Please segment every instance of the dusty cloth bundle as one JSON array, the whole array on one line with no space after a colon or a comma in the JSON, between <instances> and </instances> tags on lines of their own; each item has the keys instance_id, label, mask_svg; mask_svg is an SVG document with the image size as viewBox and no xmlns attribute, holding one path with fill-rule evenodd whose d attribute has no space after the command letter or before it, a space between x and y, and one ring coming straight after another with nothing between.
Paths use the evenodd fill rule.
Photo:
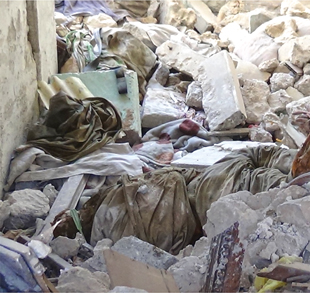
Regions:
<instances>
[{"instance_id":1,"label":"dusty cloth bundle","mask_svg":"<svg viewBox=\"0 0 310 293\"><path fill-rule=\"evenodd\" d=\"M62 92L61 91L50 99L50 108L42 124L37 124L29 131L27 139L27 144L40 148L52 155L65 161L72 161L82 157L100 148L110 142L114 142L120 133L122 127L121 116L111 102L103 98L95 97L80 100L70 97Z\"/></svg>"}]
</instances>

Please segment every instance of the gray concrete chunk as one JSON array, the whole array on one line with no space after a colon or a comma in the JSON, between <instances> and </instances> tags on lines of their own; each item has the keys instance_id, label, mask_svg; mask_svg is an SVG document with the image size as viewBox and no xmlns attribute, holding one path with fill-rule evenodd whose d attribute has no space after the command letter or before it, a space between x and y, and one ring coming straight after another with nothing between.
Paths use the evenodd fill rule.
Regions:
<instances>
[{"instance_id":1,"label":"gray concrete chunk","mask_svg":"<svg viewBox=\"0 0 310 293\"><path fill-rule=\"evenodd\" d=\"M240 89L239 83L234 65L232 59L227 51L222 51L214 55L203 62L200 67L198 80L200 81L203 92L203 107L206 114L210 130L221 130L234 128L245 120L246 116L245 108Z\"/></svg>"},{"instance_id":2,"label":"gray concrete chunk","mask_svg":"<svg viewBox=\"0 0 310 293\"><path fill-rule=\"evenodd\" d=\"M125 237L121 239L114 244L111 249L127 256L133 259L154 267L158 269L162 269L167 270L171 265L175 264L178 260L177 258L163 250L153 245L143 241L133 236Z\"/></svg>"}]
</instances>

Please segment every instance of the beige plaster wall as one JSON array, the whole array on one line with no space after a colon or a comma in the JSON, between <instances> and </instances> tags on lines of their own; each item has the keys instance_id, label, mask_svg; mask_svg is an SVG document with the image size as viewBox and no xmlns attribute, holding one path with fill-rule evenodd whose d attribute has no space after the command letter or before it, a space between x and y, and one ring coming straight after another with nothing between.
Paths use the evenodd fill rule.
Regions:
<instances>
[{"instance_id":1,"label":"beige plaster wall","mask_svg":"<svg viewBox=\"0 0 310 293\"><path fill-rule=\"evenodd\" d=\"M3 187L7 174L9 163L14 149L25 141L28 127L36 120L38 115L37 86L37 79L42 79L46 80L50 74L56 72L57 62L55 34L55 30L53 18L54 1L0 0L1 19L0 34L0 44L1 48L0 53L0 200L3 194ZM33 2L31 5L32 20L29 24L29 2ZM44 21L35 20L37 16L44 18ZM38 24L42 25L38 30Z\"/></svg>"}]
</instances>

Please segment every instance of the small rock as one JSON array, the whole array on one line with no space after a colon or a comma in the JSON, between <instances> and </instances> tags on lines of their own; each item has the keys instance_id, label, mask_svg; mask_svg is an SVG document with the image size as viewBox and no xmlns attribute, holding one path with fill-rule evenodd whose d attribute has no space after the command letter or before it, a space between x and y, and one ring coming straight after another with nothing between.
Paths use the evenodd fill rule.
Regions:
<instances>
[{"instance_id":1,"label":"small rock","mask_svg":"<svg viewBox=\"0 0 310 293\"><path fill-rule=\"evenodd\" d=\"M305 96L310 96L310 75L304 75L295 83L294 87Z\"/></svg>"},{"instance_id":2,"label":"small rock","mask_svg":"<svg viewBox=\"0 0 310 293\"><path fill-rule=\"evenodd\" d=\"M293 100L290 95L288 95L286 91L282 89L272 93L268 96L268 102L272 111L274 112L278 112L285 111L286 109L286 105L293 101Z\"/></svg>"},{"instance_id":3,"label":"small rock","mask_svg":"<svg viewBox=\"0 0 310 293\"><path fill-rule=\"evenodd\" d=\"M286 90L287 93L290 97L291 95L292 101L296 101L304 97L304 95L299 91L293 87L288 87Z\"/></svg>"},{"instance_id":4,"label":"small rock","mask_svg":"<svg viewBox=\"0 0 310 293\"><path fill-rule=\"evenodd\" d=\"M250 62L249 61L239 60L236 69L236 71L238 75L238 78L253 80L253 79L257 80L268 81L271 75L270 73L259 70L257 66Z\"/></svg>"},{"instance_id":5,"label":"small rock","mask_svg":"<svg viewBox=\"0 0 310 293\"><path fill-rule=\"evenodd\" d=\"M59 292L82 292L80 293L89 292L108 292L110 285L110 279L107 274L102 272L98 272L92 273L86 269L79 267L75 267L71 269L62 272L58 280L58 284L56 288Z\"/></svg>"},{"instance_id":6,"label":"small rock","mask_svg":"<svg viewBox=\"0 0 310 293\"><path fill-rule=\"evenodd\" d=\"M84 268L87 269L92 272L98 271L105 272L107 273L107 269L105 259L103 254L103 250L108 249L112 247L113 241L107 238L101 240L97 242L96 246L94 248L94 256L90 258L80 265Z\"/></svg>"},{"instance_id":7,"label":"small rock","mask_svg":"<svg viewBox=\"0 0 310 293\"><path fill-rule=\"evenodd\" d=\"M59 236L51 241L50 245L54 253L55 253L64 259L68 259L69 258L77 255L80 247L85 240L84 239L78 232L77 235L75 239L71 239L66 237L60 236ZM79 235L81 236L79 238L78 234Z\"/></svg>"},{"instance_id":8,"label":"small rock","mask_svg":"<svg viewBox=\"0 0 310 293\"><path fill-rule=\"evenodd\" d=\"M264 114L270 110L270 107L267 101L270 91L268 84L262 81L256 80L241 80L241 91L245 106L247 116L246 121L248 123L260 123Z\"/></svg>"},{"instance_id":9,"label":"small rock","mask_svg":"<svg viewBox=\"0 0 310 293\"><path fill-rule=\"evenodd\" d=\"M180 290L180 292L199 292L204 284L204 280L206 271L206 262L199 258L195 256L190 256L182 259L177 263L171 266L167 271L171 272L176 282L176 283Z\"/></svg>"},{"instance_id":10,"label":"small rock","mask_svg":"<svg viewBox=\"0 0 310 293\"><path fill-rule=\"evenodd\" d=\"M306 75L310 75L310 63L309 63L305 64L305 65L303 69L303 73Z\"/></svg>"},{"instance_id":11,"label":"small rock","mask_svg":"<svg viewBox=\"0 0 310 293\"><path fill-rule=\"evenodd\" d=\"M194 107L198 109L202 109L202 101L203 95L201 86L199 82L195 81L188 86L188 90L186 96L186 104L191 107Z\"/></svg>"},{"instance_id":12,"label":"small rock","mask_svg":"<svg viewBox=\"0 0 310 293\"><path fill-rule=\"evenodd\" d=\"M276 242L269 242L266 247L266 248L261 251L259 255L261 257L268 260L272 260L271 259L272 254L273 254L277 251L277 247L275 243Z\"/></svg>"},{"instance_id":13,"label":"small rock","mask_svg":"<svg viewBox=\"0 0 310 293\"><path fill-rule=\"evenodd\" d=\"M294 85L295 80L294 77L289 74L281 73L274 73L271 78L270 80L270 84L271 92L275 92L281 89L285 90L289 87Z\"/></svg>"},{"instance_id":14,"label":"small rock","mask_svg":"<svg viewBox=\"0 0 310 293\"><path fill-rule=\"evenodd\" d=\"M253 10L249 15L249 32L251 33L255 31L259 26L268 21L272 19L262 11L260 10Z\"/></svg>"},{"instance_id":15,"label":"small rock","mask_svg":"<svg viewBox=\"0 0 310 293\"><path fill-rule=\"evenodd\" d=\"M127 256L133 259L154 267L158 269L164 269L166 270L172 265L179 261L176 257L157 247L149 243L143 241L133 236L124 237L116 242L111 249Z\"/></svg>"},{"instance_id":16,"label":"small rock","mask_svg":"<svg viewBox=\"0 0 310 293\"><path fill-rule=\"evenodd\" d=\"M49 202L50 208L52 206L58 194L58 192L55 187L51 184L48 184L44 187L43 192L49 200Z\"/></svg>"},{"instance_id":17,"label":"small rock","mask_svg":"<svg viewBox=\"0 0 310 293\"><path fill-rule=\"evenodd\" d=\"M37 218L45 218L50 210L49 203L49 199L45 195L45 194L38 190L26 189L23 190L15 191L9 195L7 201L10 205L10 214L9 218L5 220L4 226L8 229L26 229L35 225Z\"/></svg>"},{"instance_id":18,"label":"small rock","mask_svg":"<svg viewBox=\"0 0 310 293\"><path fill-rule=\"evenodd\" d=\"M261 63L258 68L262 71L269 72L269 73L273 73L274 71L279 65L280 64L277 58L272 58L274 59L267 60Z\"/></svg>"},{"instance_id":19,"label":"small rock","mask_svg":"<svg viewBox=\"0 0 310 293\"><path fill-rule=\"evenodd\" d=\"M272 132L276 131L280 129L280 119L276 114L271 112L268 112L263 115L262 124L262 125L266 131L271 132Z\"/></svg>"},{"instance_id":20,"label":"small rock","mask_svg":"<svg viewBox=\"0 0 310 293\"><path fill-rule=\"evenodd\" d=\"M258 127L254 127L250 128L249 137L251 141L264 142L273 142L273 139L271 134L267 131L261 127L260 126Z\"/></svg>"}]
</instances>

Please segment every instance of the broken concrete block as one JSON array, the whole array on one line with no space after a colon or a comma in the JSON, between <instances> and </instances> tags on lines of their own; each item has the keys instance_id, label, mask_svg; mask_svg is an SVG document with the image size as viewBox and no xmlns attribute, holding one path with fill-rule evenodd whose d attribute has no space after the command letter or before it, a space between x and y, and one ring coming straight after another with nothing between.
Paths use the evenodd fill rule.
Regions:
<instances>
[{"instance_id":1,"label":"broken concrete block","mask_svg":"<svg viewBox=\"0 0 310 293\"><path fill-rule=\"evenodd\" d=\"M203 236L203 237L196 241L193 249L191 253L191 256L196 256L202 258L207 258L209 254L210 246L210 244L207 237Z\"/></svg>"},{"instance_id":2,"label":"broken concrete block","mask_svg":"<svg viewBox=\"0 0 310 293\"><path fill-rule=\"evenodd\" d=\"M49 199L49 203L50 207L52 206L58 194L58 192L52 184L48 184L44 187L43 192L47 197Z\"/></svg>"},{"instance_id":3,"label":"broken concrete block","mask_svg":"<svg viewBox=\"0 0 310 293\"><path fill-rule=\"evenodd\" d=\"M285 66L286 62L281 62L278 67L274 70L274 73L284 73L289 74L290 72L290 71L286 65Z\"/></svg>"},{"instance_id":4,"label":"broken concrete block","mask_svg":"<svg viewBox=\"0 0 310 293\"><path fill-rule=\"evenodd\" d=\"M84 238L80 233L77 233L77 235L75 239L71 239L66 237L60 236L54 239L50 242L50 245L54 253L58 255L63 259L67 259L71 257L77 256L79 249L80 248L82 244L86 242Z\"/></svg>"},{"instance_id":5,"label":"broken concrete block","mask_svg":"<svg viewBox=\"0 0 310 293\"><path fill-rule=\"evenodd\" d=\"M299 1L295 1L285 0L281 2L281 7L280 11L281 15L297 16L300 17L308 19L310 18L310 9L308 8ZM303 1L306 2L307 4L307 1Z\"/></svg>"},{"instance_id":6,"label":"broken concrete block","mask_svg":"<svg viewBox=\"0 0 310 293\"><path fill-rule=\"evenodd\" d=\"M270 79L270 84L271 92L275 92L281 89L285 90L289 87L294 85L294 81L295 81L294 77L289 74L281 73L274 73Z\"/></svg>"},{"instance_id":7,"label":"broken concrete block","mask_svg":"<svg viewBox=\"0 0 310 293\"><path fill-rule=\"evenodd\" d=\"M295 38L286 42L279 48L278 53L278 57L279 61L289 61L300 68L303 68L304 65L310 61L310 36L306 34L306 36Z\"/></svg>"},{"instance_id":8,"label":"broken concrete block","mask_svg":"<svg viewBox=\"0 0 310 293\"><path fill-rule=\"evenodd\" d=\"M271 256L276 252L278 248L275 242L269 242L266 247L266 248L262 250L259 254L259 256L265 259L270 260L271 260Z\"/></svg>"},{"instance_id":9,"label":"broken concrete block","mask_svg":"<svg viewBox=\"0 0 310 293\"><path fill-rule=\"evenodd\" d=\"M287 104L293 101L293 100L290 95L288 95L286 91L283 89L277 91L272 93L269 95L267 100L269 105L270 105L271 111L276 112L278 112L285 111L286 107Z\"/></svg>"},{"instance_id":10,"label":"broken concrete block","mask_svg":"<svg viewBox=\"0 0 310 293\"><path fill-rule=\"evenodd\" d=\"M171 0L161 0L160 3L160 8L159 23L164 24L168 24L176 27L181 26L185 26L190 29L193 29L196 22L196 14L194 10L190 8L186 8L181 1Z\"/></svg>"},{"instance_id":11,"label":"broken concrete block","mask_svg":"<svg viewBox=\"0 0 310 293\"><path fill-rule=\"evenodd\" d=\"M187 110L187 107L185 103L185 94L184 94L169 90L163 87L159 88L157 87L153 87L148 88L142 104L142 127L151 128L158 126L167 122L183 118Z\"/></svg>"},{"instance_id":12,"label":"broken concrete block","mask_svg":"<svg viewBox=\"0 0 310 293\"><path fill-rule=\"evenodd\" d=\"M262 125L266 131L267 130L269 132L273 132L279 130L280 128L280 119L276 114L271 112L268 112L264 114L262 120Z\"/></svg>"},{"instance_id":13,"label":"broken concrete block","mask_svg":"<svg viewBox=\"0 0 310 293\"><path fill-rule=\"evenodd\" d=\"M162 269L166 270L172 265L179 261L177 258L163 250L153 245L143 241L133 236L124 237L116 242L111 249L129 257L135 260L146 264L154 267L158 269Z\"/></svg>"},{"instance_id":14,"label":"broken concrete block","mask_svg":"<svg viewBox=\"0 0 310 293\"><path fill-rule=\"evenodd\" d=\"M167 83L169 78L169 74L170 72L168 67L161 62L159 62L158 66L154 73L150 79L148 83L148 87L159 84L164 87Z\"/></svg>"},{"instance_id":15,"label":"broken concrete block","mask_svg":"<svg viewBox=\"0 0 310 293\"><path fill-rule=\"evenodd\" d=\"M113 244L112 240L107 238L101 240L97 242L96 246L94 248L94 255L81 264L81 267L87 269L92 272L99 271L103 272L107 272L107 269L105 261L103 254L103 250L111 248Z\"/></svg>"},{"instance_id":16,"label":"broken concrete block","mask_svg":"<svg viewBox=\"0 0 310 293\"><path fill-rule=\"evenodd\" d=\"M270 73L262 71L259 70L257 66L252 63L248 61L239 60L236 69L236 71L238 75L238 78L247 79L253 79L265 81L265 82L268 81L271 75Z\"/></svg>"},{"instance_id":17,"label":"broken concrete block","mask_svg":"<svg viewBox=\"0 0 310 293\"><path fill-rule=\"evenodd\" d=\"M156 54L161 62L165 64L170 68L172 68L191 76L197 81L199 74L199 67L202 62L206 60L206 57L196 52L188 47L179 43L170 41L167 41L156 49ZM181 59L180 56L184 56Z\"/></svg>"},{"instance_id":18,"label":"broken concrete block","mask_svg":"<svg viewBox=\"0 0 310 293\"><path fill-rule=\"evenodd\" d=\"M188 88L186 96L186 104L191 107L194 107L198 109L202 109L202 101L203 95L201 86L199 82L195 81L188 86Z\"/></svg>"},{"instance_id":19,"label":"broken concrete block","mask_svg":"<svg viewBox=\"0 0 310 293\"><path fill-rule=\"evenodd\" d=\"M198 77L198 81L200 81L203 92L203 106L207 119L210 130L218 130L231 129L242 123L246 117L246 113L235 68L232 59L227 51L222 51L210 57L201 64L200 69L200 74Z\"/></svg>"},{"instance_id":20,"label":"broken concrete block","mask_svg":"<svg viewBox=\"0 0 310 293\"><path fill-rule=\"evenodd\" d=\"M290 97L291 95L292 100L295 101L296 101L304 97L304 95L299 91L293 87L288 87L286 90L287 93Z\"/></svg>"},{"instance_id":21,"label":"broken concrete block","mask_svg":"<svg viewBox=\"0 0 310 293\"><path fill-rule=\"evenodd\" d=\"M272 58L274 59L267 60L261 63L258 67L261 71L270 72L268 73L273 73L274 71L279 65L280 64L277 58Z\"/></svg>"},{"instance_id":22,"label":"broken concrete block","mask_svg":"<svg viewBox=\"0 0 310 293\"><path fill-rule=\"evenodd\" d=\"M310 96L310 76L308 75L304 75L295 83L294 88L295 88L305 96Z\"/></svg>"},{"instance_id":23,"label":"broken concrete block","mask_svg":"<svg viewBox=\"0 0 310 293\"><path fill-rule=\"evenodd\" d=\"M75 267L69 270L63 271L58 279L58 284L56 288L59 292L108 292L110 285L110 279L107 274L102 272L98 272L92 273L86 269L79 267Z\"/></svg>"},{"instance_id":24,"label":"broken concrete block","mask_svg":"<svg viewBox=\"0 0 310 293\"><path fill-rule=\"evenodd\" d=\"M36 218L41 218L43 219L47 216L50 209L49 204L49 199L45 195L45 194L38 190L26 189L23 190L15 191L9 195L7 201L10 205L10 216L5 220L4 225L7 229L26 229L30 227L35 226Z\"/></svg>"},{"instance_id":25,"label":"broken concrete block","mask_svg":"<svg viewBox=\"0 0 310 293\"><path fill-rule=\"evenodd\" d=\"M290 115L294 112L299 111L307 111L307 108L310 103L310 97L305 97L295 101L290 102L292 103L287 104L286 109L286 110L289 115L291 120L294 121L294 116Z\"/></svg>"},{"instance_id":26,"label":"broken concrete block","mask_svg":"<svg viewBox=\"0 0 310 293\"><path fill-rule=\"evenodd\" d=\"M249 80L241 80L241 92L243 99L247 115L246 122L256 124L261 122L264 114L270 110L270 107L267 100L270 93L270 90L268 85L266 82L257 80Z\"/></svg>"},{"instance_id":27,"label":"broken concrete block","mask_svg":"<svg viewBox=\"0 0 310 293\"><path fill-rule=\"evenodd\" d=\"M216 28L218 24L217 18L216 17L211 10L203 1L198 0L187 0L187 5L195 11L197 18L195 25L195 27L200 34L202 34L208 30L211 24L212 28Z\"/></svg>"},{"instance_id":28,"label":"broken concrete block","mask_svg":"<svg viewBox=\"0 0 310 293\"><path fill-rule=\"evenodd\" d=\"M254 127L250 128L249 137L251 141L264 142L273 142L273 139L271 134L267 131L261 127L260 126L258 127Z\"/></svg>"},{"instance_id":29,"label":"broken concrete block","mask_svg":"<svg viewBox=\"0 0 310 293\"><path fill-rule=\"evenodd\" d=\"M253 210L246 204L241 200L231 199L228 195L212 203L210 208L207 212L207 223L203 227L204 230L209 237L213 237L224 231L229 227L236 222L239 222L240 240L245 239L247 236L255 231L259 220L259 214Z\"/></svg>"},{"instance_id":30,"label":"broken concrete block","mask_svg":"<svg viewBox=\"0 0 310 293\"><path fill-rule=\"evenodd\" d=\"M300 199L290 200L286 202L285 202L277 207L276 211L280 221L286 223L293 224L297 226L303 227L305 225L310 225L309 208L310 210L310 196L306 196Z\"/></svg>"},{"instance_id":31,"label":"broken concrete block","mask_svg":"<svg viewBox=\"0 0 310 293\"><path fill-rule=\"evenodd\" d=\"M204 279L206 272L206 261L195 256L190 256L182 259L177 263L171 266L168 270L168 272L171 272L181 292L200 292L201 288L203 287Z\"/></svg>"},{"instance_id":32,"label":"broken concrete block","mask_svg":"<svg viewBox=\"0 0 310 293\"><path fill-rule=\"evenodd\" d=\"M282 44L293 38L298 36L297 31L298 31L298 27L295 20L291 18L276 18L271 21L267 23L264 30L267 35L273 38L276 43Z\"/></svg>"},{"instance_id":33,"label":"broken concrete block","mask_svg":"<svg viewBox=\"0 0 310 293\"><path fill-rule=\"evenodd\" d=\"M250 11L249 18L249 32L252 33L261 25L266 22L272 19L263 11L261 10L255 10L251 12Z\"/></svg>"},{"instance_id":34,"label":"broken concrete block","mask_svg":"<svg viewBox=\"0 0 310 293\"><path fill-rule=\"evenodd\" d=\"M305 64L305 65L303 69L303 73L307 75L310 75L310 63L309 63Z\"/></svg>"},{"instance_id":35,"label":"broken concrete block","mask_svg":"<svg viewBox=\"0 0 310 293\"><path fill-rule=\"evenodd\" d=\"M124 75L125 79L124 84L128 93L124 94L120 94L118 88L120 82L120 78L117 78L115 70L108 70L106 71L94 71L75 74L74 73L60 74L56 75L59 79L64 80L71 76L78 77L91 93L96 97L103 97L112 102L119 112L121 116L124 131L128 140L130 143L136 142L141 135L141 122L140 113L139 94L138 81L136 72L129 70L125 70ZM53 76L51 79L51 83L53 83Z\"/></svg>"}]
</instances>

